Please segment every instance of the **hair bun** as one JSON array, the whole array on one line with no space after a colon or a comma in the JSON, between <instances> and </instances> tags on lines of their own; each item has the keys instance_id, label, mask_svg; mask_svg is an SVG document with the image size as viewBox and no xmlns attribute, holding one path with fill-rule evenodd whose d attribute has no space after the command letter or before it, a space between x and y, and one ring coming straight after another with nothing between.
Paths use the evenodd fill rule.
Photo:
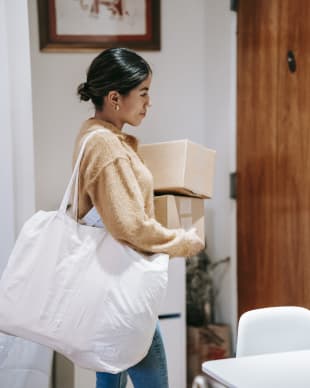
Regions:
<instances>
[{"instance_id":1,"label":"hair bun","mask_svg":"<svg viewBox=\"0 0 310 388\"><path fill-rule=\"evenodd\" d=\"M83 82L85 83L81 83L78 87L77 93L80 97L80 99L84 101L88 101L90 99L89 90L89 86L87 82Z\"/></svg>"}]
</instances>

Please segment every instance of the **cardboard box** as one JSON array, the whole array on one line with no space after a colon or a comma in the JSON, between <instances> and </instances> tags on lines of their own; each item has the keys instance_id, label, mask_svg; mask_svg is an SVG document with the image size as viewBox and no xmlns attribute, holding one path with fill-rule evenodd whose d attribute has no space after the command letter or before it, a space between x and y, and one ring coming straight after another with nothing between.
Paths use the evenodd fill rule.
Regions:
<instances>
[{"instance_id":1,"label":"cardboard box","mask_svg":"<svg viewBox=\"0 0 310 388\"><path fill-rule=\"evenodd\" d=\"M204 215L204 203L203 199L191 197L168 195L163 195L154 197L155 219L164 226L171 229L179 228L183 228L187 230L194 226L197 230L197 235L205 242Z\"/></svg>"},{"instance_id":2,"label":"cardboard box","mask_svg":"<svg viewBox=\"0 0 310 388\"><path fill-rule=\"evenodd\" d=\"M188 140L178 140L176 141L139 145L139 153L147 166L153 174L154 180L154 188L155 192L166 193L179 193L191 196L196 196L202 198L211 198L213 191L213 182L215 163L215 151L194 143Z\"/></svg>"},{"instance_id":3,"label":"cardboard box","mask_svg":"<svg viewBox=\"0 0 310 388\"><path fill-rule=\"evenodd\" d=\"M231 357L231 337L229 325L215 324L209 324L205 326L199 327L187 326L187 382L190 386L195 376L201 374L201 366L204 361Z\"/></svg>"}]
</instances>

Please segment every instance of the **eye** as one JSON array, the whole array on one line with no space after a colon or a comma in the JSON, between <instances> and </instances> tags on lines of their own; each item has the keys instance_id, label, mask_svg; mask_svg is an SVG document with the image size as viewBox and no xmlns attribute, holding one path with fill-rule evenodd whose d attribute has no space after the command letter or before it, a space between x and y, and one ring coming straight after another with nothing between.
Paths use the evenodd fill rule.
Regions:
<instances>
[{"instance_id":1,"label":"eye","mask_svg":"<svg viewBox=\"0 0 310 388\"><path fill-rule=\"evenodd\" d=\"M142 93L141 96L144 97L148 96L148 93L146 92L144 93Z\"/></svg>"}]
</instances>

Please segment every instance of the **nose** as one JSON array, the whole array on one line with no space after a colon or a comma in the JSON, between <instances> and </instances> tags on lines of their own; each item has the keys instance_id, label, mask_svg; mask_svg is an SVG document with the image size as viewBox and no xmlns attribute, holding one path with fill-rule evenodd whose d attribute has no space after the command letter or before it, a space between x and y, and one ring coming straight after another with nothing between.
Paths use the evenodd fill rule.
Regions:
<instances>
[{"instance_id":1,"label":"nose","mask_svg":"<svg viewBox=\"0 0 310 388\"><path fill-rule=\"evenodd\" d=\"M150 97L148 95L147 106L147 107L151 107L152 105Z\"/></svg>"}]
</instances>

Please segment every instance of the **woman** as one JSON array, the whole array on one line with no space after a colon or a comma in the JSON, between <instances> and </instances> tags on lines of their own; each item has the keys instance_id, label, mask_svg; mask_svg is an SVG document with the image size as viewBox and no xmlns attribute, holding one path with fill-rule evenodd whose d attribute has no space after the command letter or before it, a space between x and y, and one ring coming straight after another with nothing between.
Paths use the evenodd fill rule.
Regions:
<instances>
[{"instance_id":1,"label":"woman","mask_svg":"<svg viewBox=\"0 0 310 388\"><path fill-rule=\"evenodd\" d=\"M113 237L141 252L150 253L164 252L172 256L193 256L204 248L204 242L196 235L194 230L172 229L165 228L154 219L152 175L137 154L138 140L122 131L124 124L138 126L146 115L150 104L149 92L153 73L147 62L133 51L123 48L112 48L102 52L93 60L87 73L87 81L77 88L81 100L91 100L95 109L95 116L85 121L76 140L74 159L75 159L84 136L92 131L102 128L109 130L97 133L88 141L80 167L78 216L81 220L94 205L102 221ZM135 388L168 388L167 368L164 347L158 326L152 344L147 355L141 362L120 374L113 374L97 372L97 388L117 388L125 386L128 372Z\"/></svg>"}]
</instances>

